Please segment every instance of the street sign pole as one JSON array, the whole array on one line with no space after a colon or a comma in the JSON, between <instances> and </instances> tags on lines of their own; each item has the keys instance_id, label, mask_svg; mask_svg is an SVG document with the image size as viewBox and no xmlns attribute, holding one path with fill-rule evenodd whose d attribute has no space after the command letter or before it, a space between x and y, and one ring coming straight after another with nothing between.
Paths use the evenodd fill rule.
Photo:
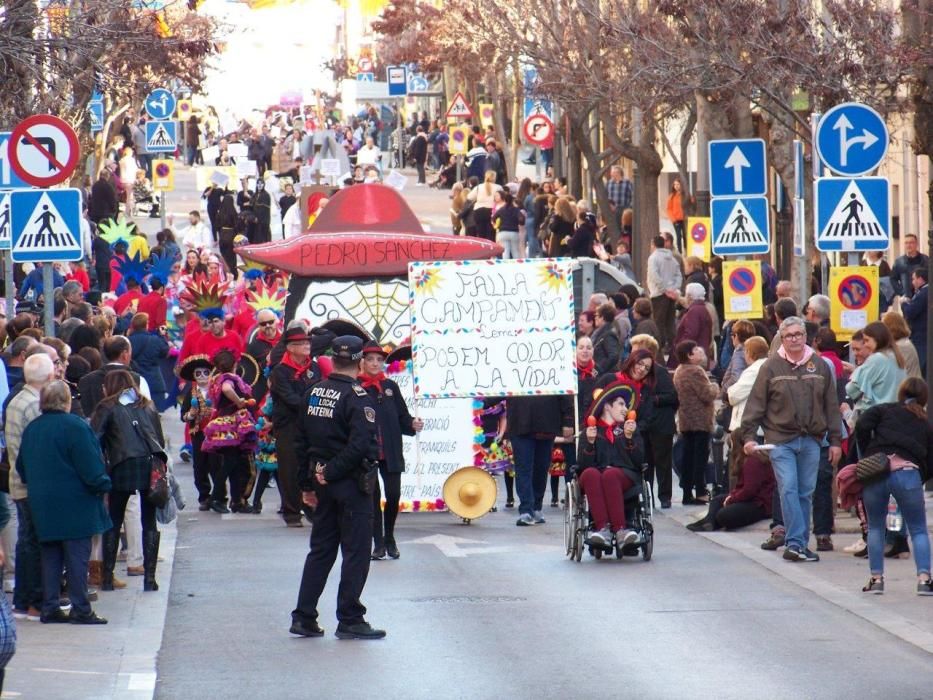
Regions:
<instances>
[{"instance_id":1,"label":"street sign pole","mask_svg":"<svg viewBox=\"0 0 933 700\"><path fill-rule=\"evenodd\" d=\"M54 300L53 263L47 261L43 266L42 274L43 280L44 322L44 333L46 337L54 337Z\"/></svg>"},{"instance_id":2,"label":"street sign pole","mask_svg":"<svg viewBox=\"0 0 933 700\"><path fill-rule=\"evenodd\" d=\"M15 315L15 305L14 296L15 292L14 267L11 250L4 250L3 254L6 306L7 322L11 321Z\"/></svg>"},{"instance_id":3,"label":"street sign pole","mask_svg":"<svg viewBox=\"0 0 933 700\"><path fill-rule=\"evenodd\" d=\"M796 256L797 274L800 287L798 297L800 304L798 308L802 309L805 302L808 297L810 276L809 271L809 249L806 228L805 203L805 179L806 175L803 148L803 143L800 139L793 142L795 171L794 214L794 233L795 239L801 242L800 248L793 251Z\"/></svg>"},{"instance_id":4,"label":"street sign pole","mask_svg":"<svg viewBox=\"0 0 933 700\"><path fill-rule=\"evenodd\" d=\"M160 219L161 229L164 230L167 228L166 214L167 210L167 198L165 190L160 190L161 197L160 200Z\"/></svg>"}]
</instances>

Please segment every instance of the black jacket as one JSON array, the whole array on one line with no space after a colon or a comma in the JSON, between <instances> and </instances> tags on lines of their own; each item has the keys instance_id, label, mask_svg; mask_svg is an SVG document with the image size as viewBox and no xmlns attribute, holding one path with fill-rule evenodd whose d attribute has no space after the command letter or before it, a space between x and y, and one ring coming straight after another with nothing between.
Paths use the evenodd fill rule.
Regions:
<instances>
[{"instance_id":1,"label":"black jacket","mask_svg":"<svg viewBox=\"0 0 933 700\"><path fill-rule=\"evenodd\" d=\"M132 348L132 363L139 372L145 379L153 396L157 396L166 392L165 382L160 361L168 356L169 346L166 340L159 333L132 332L128 337Z\"/></svg>"},{"instance_id":2,"label":"black jacket","mask_svg":"<svg viewBox=\"0 0 933 700\"><path fill-rule=\"evenodd\" d=\"M255 384L253 386L253 396L259 403L268 391L268 381L264 370L267 366L267 360L271 351L275 345L265 340L261 334L257 332L254 338L246 347L245 353L255 359L260 370L260 373Z\"/></svg>"},{"instance_id":3,"label":"black jacket","mask_svg":"<svg viewBox=\"0 0 933 700\"><path fill-rule=\"evenodd\" d=\"M638 440L625 438L622 426L618 425L613 429L614 439L611 443L604 433L605 429L601 426L597 428L597 435L595 443L591 444L584 434L580 438L578 442L578 472L590 467L601 469L612 466L625 469L636 485L640 483L641 465L645 459Z\"/></svg>"},{"instance_id":4,"label":"black jacket","mask_svg":"<svg viewBox=\"0 0 933 700\"><path fill-rule=\"evenodd\" d=\"M269 391L272 397L273 403L272 422L276 431L296 423L304 412L307 406L305 395L311 386L321 381L322 377L321 371L316 361L312 360L309 370L301 373L293 367L286 363L287 356L271 370L269 377Z\"/></svg>"},{"instance_id":5,"label":"black jacket","mask_svg":"<svg viewBox=\"0 0 933 700\"><path fill-rule=\"evenodd\" d=\"M638 421L640 431L665 435L671 435L675 433L675 416L679 405L679 401L670 371L655 362L654 371L655 379L654 386L644 385L642 389L642 399L638 409L639 417Z\"/></svg>"},{"instance_id":6,"label":"black jacket","mask_svg":"<svg viewBox=\"0 0 933 700\"><path fill-rule=\"evenodd\" d=\"M526 396L510 397L506 399L507 435L511 437L541 435L553 437L561 433L564 427L573 428L573 405L570 397L561 395L549 395L545 396Z\"/></svg>"},{"instance_id":7,"label":"black jacket","mask_svg":"<svg viewBox=\"0 0 933 700\"><path fill-rule=\"evenodd\" d=\"M855 435L861 455L866 456L880 452L887 454L894 453L920 467L922 479L926 481L930 476L930 460L933 455L933 432L926 420L920 419L901 403L889 403L874 406L865 411L858 419L855 429Z\"/></svg>"},{"instance_id":8,"label":"black jacket","mask_svg":"<svg viewBox=\"0 0 933 700\"><path fill-rule=\"evenodd\" d=\"M119 209L119 204L114 186L111 183L104 180L99 179L92 184L91 193L88 202L88 216L91 221L98 222L104 219L111 218L116 219Z\"/></svg>"},{"instance_id":9,"label":"black jacket","mask_svg":"<svg viewBox=\"0 0 933 700\"><path fill-rule=\"evenodd\" d=\"M304 404L306 409L300 419L300 428L296 437L296 450L299 457L299 483L303 491L315 489L314 468L317 462L324 463L324 479L333 482L346 478L355 478L361 470L365 469L364 460L376 461L377 455L376 428L376 411L367 393L354 378L334 373L329 378L314 385L305 396Z\"/></svg>"},{"instance_id":10,"label":"black jacket","mask_svg":"<svg viewBox=\"0 0 933 700\"><path fill-rule=\"evenodd\" d=\"M594 360L598 374L613 372L617 369L621 355L621 345L613 323L607 323L595 329L591 337L594 348Z\"/></svg>"},{"instance_id":11,"label":"black jacket","mask_svg":"<svg viewBox=\"0 0 933 700\"><path fill-rule=\"evenodd\" d=\"M161 453L165 459L163 433L159 417L152 405L145 407L134 405L123 405L118 402L113 405L96 412L91 419L91 426L98 437L107 463L111 468L131 458L147 457L154 453Z\"/></svg>"},{"instance_id":12,"label":"black jacket","mask_svg":"<svg viewBox=\"0 0 933 700\"><path fill-rule=\"evenodd\" d=\"M389 379L385 379L382 384L383 391L381 393L374 387L366 388L367 393L375 406L380 444L379 460L385 460L388 473L399 473L405 470L403 451L402 435L414 436L415 432L412 424L413 420L397 384Z\"/></svg>"},{"instance_id":13,"label":"black jacket","mask_svg":"<svg viewBox=\"0 0 933 700\"><path fill-rule=\"evenodd\" d=\"M127 366L115 363L109 363L104 365L99 369L91 372L81 378L78 384L78 389L81 395L81 407L85 416L91 416L100 401L104 398L103 391L104 380L109 372L117 370L130 370ZM139 384L140 376L136 371L130 371L135 381Z\"/></svg>"}]
</instances>

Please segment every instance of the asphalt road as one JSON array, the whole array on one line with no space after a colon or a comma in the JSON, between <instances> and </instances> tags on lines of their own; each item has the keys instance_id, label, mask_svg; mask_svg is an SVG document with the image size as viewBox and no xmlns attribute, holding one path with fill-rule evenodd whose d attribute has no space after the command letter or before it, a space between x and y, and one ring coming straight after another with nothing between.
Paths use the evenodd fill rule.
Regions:
<instances>
[{"instance_id":1,"label":"asphalt road","mask_svg":"<svg viewBox=\"0 0 933 700\"><path fill-rule=\"evenodd\" d=\"M573 562L564 559L560 515L552 509L547 526L514 528L514 513L499 511L466 527L447 514L402 515L397 533L403 558L373 563L364 598L372 624L388 629L387 639L377 642L338 641L333 635L337 566L321 604L321 624L329 634L318 640L288 635L289 613L294 606L309 530L285 529L270 512L259 516L190 515L181 525L159 665L156 698L228 697L603 698L927 698L933 696L933 666L928 655L734 553L689 532L665 517L656 516L657 535L654 558Z\"/></svg>"}]
</instances>

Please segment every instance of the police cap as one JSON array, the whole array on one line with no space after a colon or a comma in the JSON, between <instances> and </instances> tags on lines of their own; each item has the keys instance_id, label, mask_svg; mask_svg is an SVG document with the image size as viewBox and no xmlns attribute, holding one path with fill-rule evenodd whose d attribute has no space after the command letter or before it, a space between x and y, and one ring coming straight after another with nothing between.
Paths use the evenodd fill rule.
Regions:
<instances>
[{"instance_id":1,"label":"police cap","mask_svg":"<svg viewBox=\"0 0 933 700\"><path fill-rule=\"evenodd\" d=\"M345 335L336 338L333 342L332 347L332 353L334 358L349 361L357 361L361 359L363 355L363 341L358 337L349 335Z\"/></svg>"}]
</instances>

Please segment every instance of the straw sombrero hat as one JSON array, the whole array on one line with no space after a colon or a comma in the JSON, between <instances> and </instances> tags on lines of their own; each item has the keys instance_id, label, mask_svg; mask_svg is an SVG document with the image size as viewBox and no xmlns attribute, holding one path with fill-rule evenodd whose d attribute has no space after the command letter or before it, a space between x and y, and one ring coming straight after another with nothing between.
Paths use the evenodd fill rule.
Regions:
<instances>
[{"instance_id":1,"label":"straw sombrero hat","mask_svg":"<svg viewBox=\"0 0 933 700\"><path fill-rule=\"evenodd\" d=\"M495 504L497 496L497 487L495 479L483 469L471 466L462 468L454 472L448 477L443 486L443 497L448 509L456 515L466 520L473 520L483 516L490 511Z\"/></svg>"},{"instance_id":2,"label":"straw sombrero hat","mask_svg":"<svg viewBox=\"0 0 933 700\"><path fill-rule=\"evenodd\" d=\"M204 354L190 356L177 366L176 371L177 376L186 381L193 381L193 374L196 369L202 369L213 370L213 365L208 356Z\"/></svg>"}]
</instances>

